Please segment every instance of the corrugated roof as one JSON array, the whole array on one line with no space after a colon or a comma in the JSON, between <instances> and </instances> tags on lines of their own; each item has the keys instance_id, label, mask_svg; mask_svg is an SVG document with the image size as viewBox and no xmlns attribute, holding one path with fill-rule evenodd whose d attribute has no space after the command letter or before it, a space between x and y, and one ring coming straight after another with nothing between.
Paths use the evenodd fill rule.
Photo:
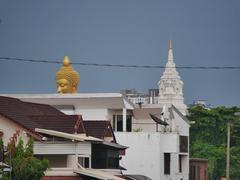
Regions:
<instances>
[{"instance_id":1,"label":"corrugated roof","mask_svg":"<svg viewBox=\"0 0 240 180\"><path fill-rule=\"evenodd\" d=\"M102 144L108 146L121 150L127 149L129 147L125 146L115 143L104 141L103 140Z\"/></svg>"},{"instance_id":2,"label":"corrugated roof","mask_svg":"<svg viewBox=\"0 0 240 180\"><path fill-rule=\"evenodd\" d=\"M125 177L129 180L152 180L150 178L142 175L124 175L124 177Z\"/></svg>"},{"instance_id":3,"label":"corrugated roof","mask_svg":"<svg viewBox=\"0 0 240 180\"><path fill-rule=\"evenodd\" d=\"M107 180L124 180L125 178L124 179L119 177L103 171L101 170L89 168L83 168L79 169L74 169L74 172L78 174L87 176L100 179Z\"/></svg>"},{"instance_id":4,"label":"corrugated roof","mask_svg":"<svg viewBox=\"0 0 240 180\"><path fill-rule=\"evenodd\" d=\"M41 134L45 134L58 137L64 138L72 140L81 141L93 141L102 142L102 140L94 137L88 136L87 136L84 134L72 134L63 132L55 131L56 130L42 129L36 128L35 131L41 133Z\"/></svg>"}]
</instances>

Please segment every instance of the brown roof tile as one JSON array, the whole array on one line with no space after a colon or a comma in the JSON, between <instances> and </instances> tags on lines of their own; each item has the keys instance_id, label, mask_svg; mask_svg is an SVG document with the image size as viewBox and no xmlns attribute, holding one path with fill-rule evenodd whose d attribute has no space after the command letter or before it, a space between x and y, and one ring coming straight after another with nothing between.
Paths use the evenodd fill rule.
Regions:
<instances>
[{"instance_id":1,"label":"brown roof tile","mask_svg":"<svg viewBox=\"0 0 240 180\"><path fill-rule=\"evenodd\" d=\"M84 126L83 128L83 123L80 122L79 127L78 127L75 132L75 126L78 120L79 116L77 115L46 115L42 116L31 116L31 119L38 124L39 124L39 126L38 128L48 129L57 131L69 133L71 134L76 132L79 133L85 133ZM79 120L82 121L82 119Z\"/></svg>"},{"instance_id":2,"label":"brown roof tile","mask_svg":"<svg viewBox=\"0 0 240 180\"><path fill-rule=\"evenodd\" d=\"M30 130L34 132L35 127L36 128L41 128L48 129L65 132L70 133L74 133L75 131L75 126L78 120L80 121L80 123L77 129L77 133L81 133L85 132L82 122L81 118L79 119L79 116L75 115L66 115L60 111L49 105L41 104L34 103L24 102L18 99L14 98L0 96L0 115L1 115L9 119Z\"/></svg>"},{"instance_id":3,"label":"brown roof tile","mask_svg":"<svg viewBox=\"0 0 240 180\"><path fill-rule=\"evenodd\" d=\"M111 125L109 121L99 120L94 121L92 120L84 120L83 122L86 133L88 136L92 136L97 138L104 139L104 137L113 137L114 141L115 143L116 141L113 131Z\"/></svg>"}]
</instances>

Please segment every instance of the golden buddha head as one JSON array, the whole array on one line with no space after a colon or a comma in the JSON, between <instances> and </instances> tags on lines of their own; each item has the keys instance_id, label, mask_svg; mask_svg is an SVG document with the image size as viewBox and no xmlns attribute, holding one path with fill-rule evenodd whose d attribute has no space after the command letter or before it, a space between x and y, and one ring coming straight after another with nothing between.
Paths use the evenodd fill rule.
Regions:
<instances>
[{"instance_id":1,"label":"golden buddha head","mask_svg":"<svg viewBox=\"0 0 240 180\"><path fill-rule=\"evenodd\" d=\"M79 78L79 73L72 68L71 63L68 57L69 56L65 56L64 58L62 67L58 70L56 74L56 78L57 92L60 93L77 93L77 90L80 77Z\"/></svg>"}]
</instances>

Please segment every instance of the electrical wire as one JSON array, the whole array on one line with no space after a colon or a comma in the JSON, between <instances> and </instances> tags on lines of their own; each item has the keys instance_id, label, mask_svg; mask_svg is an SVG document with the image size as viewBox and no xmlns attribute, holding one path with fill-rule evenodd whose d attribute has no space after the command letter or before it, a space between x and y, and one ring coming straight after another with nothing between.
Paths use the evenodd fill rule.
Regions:
<instances>
[{"instance_id":1,"label":"electrical wire","mask_svg":"<svg viewBox=\"0 0 240 180\"><path fill-rule=\"evenodd\" d=\"M108 64L90 63L77 62L73 62L70 64L76 65L89 66L108 67L128 68L136 68L155 69L162 69L166 68L165 66L149 65L135 65L117 64ZM7 57L0 57L0 60L3 61L18 61L22 62L41 63L58 64L62 64L62 62L60 61L58 61L43 60L31 59L19 58ZM240 66L178 66L174 67L168 67L168 68L187 69L213 69L217 70L226 69L235 69L240 70Z\"/></svg>"}]
</instances>

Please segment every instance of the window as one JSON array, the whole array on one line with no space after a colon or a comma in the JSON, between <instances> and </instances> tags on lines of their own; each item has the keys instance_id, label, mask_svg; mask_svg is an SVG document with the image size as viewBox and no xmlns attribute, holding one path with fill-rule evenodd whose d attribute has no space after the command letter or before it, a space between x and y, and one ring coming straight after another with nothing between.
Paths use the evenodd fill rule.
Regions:
<instances>
[{"instance_id":1,"label":"window","mask_svg":"<svg viewBox=\"0 0 240 180\"><path fill-rule=\"evenodd\" d=\"M109 149L109 147L104 145L98 144L93 144L92 149L92 168L99 169L119 169L119 151L116 149Z\"/></svg>"},{"instance_id":2,"label":"window","mask_svg":"<svg viewBox=\"0 0 240 180\"><path fill-rule=\"evenodd\" d=\"M123 130L123 116L121 115L113 115L113 130L116 131L122 132ZM127 123L126 131L129 132L133 131L132 130L132 117L131 115L127 115L126 119Z\"/></svg>"},{"instance_id":3,"label":"window","mask_svg":"<svg viewBox=\"0 0 240 180\"><path fill-rule=\"evenodd\" d=\"M170 174L170 160L171 158L170 153L164 153L164 174Z\"/></svg>"},{"instance_id":4,"label":"window","mask_svg":"<svg viewBox=\"0 0 240 180\"><path fill-rule=\"evenodd\" d=\"M181 174L182 170L182 155L179 155L179 171Z\"/></svg>"},{"instance_id":5,"label":"window","mask_svg":"<svg viewBox=\"0 0 240 180\"><path fill-rule=\"evenodd\" d=\"M118 169L119 167L119 155L118 151L114 150L109 150L111 149L107 150L107 168L110 169Z\"/></svg>"},{"instance_id":6,"label":"window","mask_svg":"<svg viewBox=\"0 0 240 180\"><path fill-rule=\"evenodd\" d=\"M116 119L117 117L117 131L123 131L123 116L121 115L117 115Z\"/></svg>"},{"instance_id":7,"label":"window","mask_svg":"<svg viewBox=\"0 0 240 180\"><path fill-rule=\"evenodd\" d=\"M90 166L89 161L90 163L89 158L90 157L78 156L78 165L79 163L82 167L87 168L91 167Z\"/></svg>"},{"instance_id":8,"label":"window","mask_svg":"<svg viewBox=\"0 0 240 180\"><path fill-rule=\"evenodd\" d=\"M187 154L188 150L188 136L179 136L179 143L180 141L179 145L180 147L179 148L180 152L186 152Z\"/></svg>"}]
</instances>

